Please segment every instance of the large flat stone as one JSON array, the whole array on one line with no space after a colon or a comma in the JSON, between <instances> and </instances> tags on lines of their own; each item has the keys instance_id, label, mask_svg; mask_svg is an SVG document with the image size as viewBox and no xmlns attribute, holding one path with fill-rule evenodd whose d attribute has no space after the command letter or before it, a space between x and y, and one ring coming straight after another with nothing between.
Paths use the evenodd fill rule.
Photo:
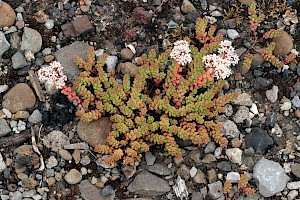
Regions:
<instances>
[{"instance_id":1,"label":"large flat stone","mask_svg":"<svg viewBox=\"0 0 300 200\"><path fill-rule=\"evenodd\" d=\"M63 71L67 77L71 82L75 82L74 81L80 72L80 70L73 60L74 56L78 56L84 59L87 59L87 52L89 48L93 47L87 44L87 43L76 41L70 45L66 46L55 52L54 56L57 61L60 62L63 67Z\"/></svg>"}]
</instances>

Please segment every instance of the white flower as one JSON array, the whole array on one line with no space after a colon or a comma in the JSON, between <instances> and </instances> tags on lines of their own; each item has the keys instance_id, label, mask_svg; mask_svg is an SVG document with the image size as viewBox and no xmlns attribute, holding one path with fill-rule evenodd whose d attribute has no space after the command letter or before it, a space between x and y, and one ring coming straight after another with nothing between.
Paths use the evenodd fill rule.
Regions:
<instances>
[{"instance_id":1,"label":"white flower","mask_svg":"<svg viewBox=\"0 0 300 200\"><path fill-rule=\"evenodd\" d=\"M185 65L191 62L192 60L191 53L190 55L191 50L190 50L188 42L184 40L179 40L174 43L174 48L172 50L171 55L170 53L171 58L175 59L178 63L180 65Z\"/></svg>"},{"instance_id":2,"label":"white flower","mask_svg":"<svg viewBox=\"0 0 300 200\"><path fill-rule=\"evenodd\" d=\"M50 66L44 66L37 71L39 81L43 83L47 83L54 84L57 89L62 89L64 85L65 87L65 82L67 79L66 75L64 75L63 70L63 68L59 62L55 61L51 63Z\"/></svg>"},{"instance_id":3,"label":"white flower","mask_svg":"<svg viewBox=\"0 0 300 200\"><path fill-rule=\"evenodd\" d=\"M220 47L218 50L218 55L214 54L211 54L204 56L202 61L207 69L208 70L214 72L216 78L219 79L224 79L230 76L232 72L230 68L231 65L234 65L238 63L239 59L238 55L236 54L234 48L230 45L232 45L231 41L225 40L220 42Z\"/></svg>"}]
</instances>

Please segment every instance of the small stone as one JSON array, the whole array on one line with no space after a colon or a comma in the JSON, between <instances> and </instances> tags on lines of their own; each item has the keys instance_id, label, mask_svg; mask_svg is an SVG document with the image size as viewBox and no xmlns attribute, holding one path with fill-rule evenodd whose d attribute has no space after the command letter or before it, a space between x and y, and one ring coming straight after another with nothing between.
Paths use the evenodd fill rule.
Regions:
<instances>
[{"instance_id":1,"label":"small stone","mask_svg":"<svg viewBox=\"0 0 300 200\"><path fill-rule=\"evenodd\" d=\"M253 53L252 63L251 64L255 66L261 66L264 62L265 61L263 57L260 55L262 54L256 53L254 55Z\"/></svg>"},{"instance_id":2,"label":"small stone","mask_svg":"<svg viewBox=\"0 0 300 200\"><path fill-rule=\"evenodd\" d=\"M197 168L193 166L190 170L190 173L189 171L191 178L194 178L197 172Z\"/></svg>"},{"instance_id":3,"label":"small stone","mask_svg":"<svg viewBox=\"0 0 300 200\"><path fill-rule=\"evenodd\" d=\"M226 180L228 180L232 182L233 183L238 183L240 179L240 174L237 172L229 172L226 177Z\"/></svg>"},{"instance_id":4,"label":"small stone","mask_svg":"<svg viewBox=\"0 0 300 200\"><path fill-rule=\"evenodd\" d=\"M273 43L274 41L276 45L274 51L273 49L273 54L277 56L277 55L284 56L288 54L289 54L293 47L293 40L292 38L287 32L283 31L283 33L278 37L274 37L273 39Z\"/></svg>"},{"instance_id":5,"label":"small stone","mask_svg":"<svg viewBox=\"0 0 300 200\"><path fill-rule=\"evenodd\" d=\"M217 173L215 169L211 169L207 171L207 175L209 183L212 183L217 181L218 177L217 178Z\"/></svg>"},{"instance_id":6,"label":"small stone","mask_svg":"<svg viewBox=\"0 0 300 200\"><path fill-rule=\"evenodd\" d=\"M283 103L282 103L280 107L281 110L286 111L290 110L292 105L292 103L288 101Z\"/></svg>"},{"instance_id":7,"label":"small stone","mask_svg":"<svg viewBox=\"0 0 300 200\"><path fill-rule=\"evenodd\" d=\"M222 17L223 15L219 10L215 10L211 12L210 15L214 17Z\"/></svg>"},{"instance_id":8,"label":"small stone","mask_svg":"<svg viewBox=\"0 0 300 200\"><path fill-rule=\"evenodd\" d=\"M3 159L2 154L0 154L0 173L2 173L6 168L7 167Z\"/></svg>"},{"instance_id":9,"label":"small stone","mask_svg":"<svg viewBox=\"0 0 300 200\"><path fill-rule=\"evenodd\" d=\"M88 16L87 15L84 15L77 17L75 20L69 23L62 25L61 28L64 33L65 36L68 37L76 37L80 36L80 35L91 31L94 30L94 26L91 23Z\"/></svg>"},{"instance_id":10,"label":"small stone","mask_svg":"<svg viewBox=\"0 0 300 200\"><path fill-rule=\"evenodd\" d=\"M27 84L23 83L18 83L5 94L3 98L2 106L7 109L13 113L14 113L21 110L25 110L31 108L35 105L36 101L36 98L32 90Z\"/></svg>"},{"instance_id":11,"label":"small stone","mask_svg":"<svg viewBox=\"0 0 300 200\"><path fill-rule=\"evenodd\" d=\"M36 181L32 178L24 178L26 179L22 179L21 184L23 188L29 190L35 188L36 184L37 186L37 181Z\"/></svg>"},{"instance_id":12,"label":"small stone","mask_svg":"<svg viewBox=\"0 0 300 200\"><path fill-rule=\"evenodd\" d=\"M138 71L138 67L134 64L130 62L126 62L124 63L120 63L117 68L118 73L122 72L120 73L125 74L129 74L130 77L135 77L135 75L136 75Z\"/></svg>"},{"instance_id":13,"label":"small stone","mask_svg":"<svg viewBox=\"0 0 300 200\"><path fill-rule=\"evenodd\" d=\"M209 192L208 190L208 195L214 199L216 199L220 198L223 194L223 189L222 182L220 181L215 182L210 184L208 184Z\"/></svg>"},{"instance_id":14,"label":"small stone","mask_svg":"<svg viewBox=\"0 0 300 200\"><path fill-rule=\"evenodd\" d=\"M300 118L300 110L298 108L295 112L295 117Z\"/></svg>"},{"instance_id":15,"label":"small stone","mask_svg":"<svg viewBox=\"0 0 300 200\"><path fill-rule=\"evenodd\" d=\"M56 181L55 177L50 177L47 179L47 183L49 187L53 186L56 182Z\"/></svg>"},{"instance_id":16,"label":"small stone","mask_svg":"<svg viewBox=\"0 0 300 200\"><path fill-rule=\"evenodd\" d=\"M0 94L4 92L8 89L8 85L4 84L6 85L0 85ZM1 57L1 56L0 55L0 57Z\"/></svg>"},{"instance_id":17,"label":"small stone","mask_svg":"<svg viewBox=\"0 0 300 200\"><path fill-rule=\"evenodd\" d=\"M237 127L235 123L234 122L230 120L226 120L226 121L222 123L223 127L223 130L222 128L221 133L231 138L239 137L240 132Z\"/></svg>"},{"instance_id":18,"label":"small stone","mask_svg":"<svg viewBox=\"0 0 300 200\"><path fill-rule=\"evenodd\" d=\"M11 59L12 59L13 67L14 69L18 69L22 68L27 65L27 62L24 56L21 52L18 51L18 52L13 55Z\"/></svg>"},{"instance_id":19,"label":"small stone","mask_svg":"<svg viewBox=\"0 0 300 200\"><path fill-rule=\"evenodd\" d=\"M290 190L296 190L300 188L300 181L296 181L298 182L291 182L287 183L287 188Z\"/></svg>"},{"instance_id":20,"label":"small stone","mask_svg":"<svg viewBox=\"0 0 300 200\"><path fill-rule=\"evenodd\" d=\"M41 34L37 31L33 29L26 27L24 27L24 29L22 37L21 50L28 50L34 53L36 53L40 51L42 46L42 38Z\"/></svg>"},{"instance_id":21,"label":"small stone","mask_svg":"<svg viewBox=\"0 0 300 200\"><path fill-rule=\"evenodd\" d=\"M54 20L50 19L48 19L45 24L45 27L50 30L54 27Z\"/></svg>"},{"instance_id":22,"label":"small stone","mask_svg":"<svg viewBox=\"0 0 300 200\"><path fill-rule=\"evenodd\" d=\"M293 97L292 102L293 106L296 106L294 107L299 108L300 106L300 102L299 95L298 97L297 95Z\"/></svg>"},{"instance_id":23,"label":"small stone","mask_svg":"<svg viewBox=\"0 0 300 200\"><path fill-rule=\"evenodd\" d=\"M113 69L114 71L118 62L118 57L116 56L108 56L106 62L105 62L107 66L107 71L108 73L112 72Z\"/></svg>"},{"instance_id":24,"label":"small stone","mask_svg":"<svg viewBox=\"0 0 300 200\"><path fill-rule=\"evenodd\" d=\"M146 152L145 155L146 162L148 166L150 166L154 164L156 159L156 157L150 152Z\"/></svg>"},{"instance_id":25,"label":"small stone","mask_svg":"<svg viewBox=\"0 0 300 200\"><path fill-rule=\"evenodd\" d=\"M242 93L240 94L239 94L237 98L233 101L234 104L244 106L250 106L248 107L252 106L253 101L251 100L251 96L247 93Z\"/></svg>"},{"instance_id":26,"label":"small stone","mask_svg":"<svg viewBox=\"0 0 300 200\"><path fill-rule=\"evenodd\" d=\"M135 175L136 171L136 166L134 165L126 165L122 167L122 171L126 178L129 179Z\"/></svg>"},{"instance_id":27,"label":"small stone","mask_svg":"<svg viewBox=\"0 0 300 200\"><path fill-rule=\"evenodd\" d=\"M52 55L47 55L44 57L44 61L47 63L49 63L55 59L56 58Z\"/></svg>"},{"instance_id":28,"label":"small stone","mask_svg":"<svg viewBox=\"0 0 300 200\"><path fill-rule=\"evenodd\" d=\"M86 13L90 10L90 6L86 5L81 5L80 8L82 12Z\"/></svg>"},{"instance_id":29,"label":"small stone","mask_svg":"<svg viewBox=\"0 0 300 200\"><path fill-rule=\"evenodd\" d=\"M291 167L292 173L298 178L300 178L300 164L298 163L294 163L296 164L292 164Z\"/></svg>"},{"instance_id":30,"label":"small stone","mask_svg":"<svg viewBox=\"0 0 300 200\"><path fill-rule=\"evenodd\" d=\"M0 48L1 46L0 51L0 59L4 53L10 48L10 43L7 41L5 36L3 32L1 30L0 33ZM0 22L1 24L1 20L0 18ZM1 11L1 6L0 9ZM0 16L1 18L1 13Z\"/></svg>"},{"instance_id":31,"label":"small stone","mask_svg":"<svg viewBox=\"0 0 300 200\"><path fill-rule=\"evenodd\" d=\"M226 154L229 160L233 163L243 164L242 163L242 150L238 148L232 148L230 149L226 149Z\"/></svg>"},{"instance_id":32,"label":"small stone","mask_svg":"<svg viewBox=\"0 0 300 200\"><path fill-rule=\"evenodd\" d=\"M35 124L36 123L38 123L42 121L42 116L41 112L37 109L35 110L34 110L32 114L29 116L28 121Z\"/></svg>"},{"instance_id":33,"label":"small stone","mask_svg":"<svg viewBox=\"0 0 300 200\"><path fill-rule=\"evenodd\" d=\"M232 146L232 147L237 148L239 148L241 146L242 142L243 141L239 140L239 138L233 138L231 142Z\"/></svg>"},{"instance_id":34,"label":"small stone","mask_svg":"<svg viewBox=\"0 0 300 200\"><path fill-rule=\"evenodd\" d=\"M181 6L181 10L185 13L188 13L197 12L197 11L193 4L188 0L183 0L183 2Z\"/></svg>"},{"instance_id":35,"label":"small stone","mask_svg":"<svg viewBox=\"0 0 300 200\"><path fill-rule=\"evenodd\" d=\"M239 37L239 33L234 29L228 29L227 32L228 37L233 40Z\"/></svg>"},{"instance_id":36,"label":"small stone","mask_svg":"<svg viewBox=\"0 0 300 200\"><path fill-rule=\"evenodd\" d=\"M266 153L269 148L273 146L274 143L272 138L270 137L266 131L258 127L254 127L251 129L251 133L247 134L245 138L246 144L248 149L249 148L251 147L259 153L262 154Z\"/></svg>"},{"instance_id":37,"label":"small stone","mask_svg":"<svg viewBox=\"0 0 300 200\"><path fill-rule=\"evenodd\" d=\"M54 156L50 156L50 158L48 159L46 167L49 169L53 168L58 165L58 161L57 160Z\"/></svg>"},{"instance_id":38,"label":"small stone","mask_svg":"<svg viewBox=\"0 0 300 200\"><path fill-rule=\"evenodd\" d=\"M266 91L266 96L268 100L272 103L275 103L277 101L278 97L278 86L275 86L275 84L272 88L272 89Z\"/></svg>"},{"instance_id":39,"label":"small stone","mask_svg":"<svg viewBox=\"0 0 300 200\"><path fill-rule=\"evenodd\" d=\"M80 150L76 149L76 151L75 149L72 155L73 158L76 164L79 164L80 160Z\"/></svg>"},{"instance_id":40,"label":"small stone","mask_svg":"<svg viewBox=\"0 0 300 200\"><path fill-rule=\"evenodd\" d=\"M65 160L72 160L72 156L69 152L69 151L62 149L59 150L59 155Z\"/></svg>"},{"instance_id":41,"label":"small stone","mask_svg":"<svg viewBox=\"0 0 300 200\"><path fill-rule=\"evenodd\" d=\"M289 192L287 196L287 198L288 200L292 200L296 198L298 196L299 192L297 190L293 190Z\"/></svg>"},{"instance_id":42,"label":"small stone","mask_svg":"<svg viewBox=\"0 0 300 200\"><path fill-rule=\"evenodd\" d=\"M112 187L113 186L107 185L105 186L104 187L101 191L101 196L106 197L112 194L114 190Z\"/></svg>"},{"instance_id":43,"label":"small stone","mask_svg":"<svg viewBox=\"0 0 300 200\"><path fill-rule=\"evenodd\" d=\"M90 159L88 155L86 155L82 157L80 161L81 164L85 166L89 164L91 160Z\"/></svg>"},{"instance_id":44,"label":"small stone","mask_svg":"<svg viewBox=\"0 0 300 200\"><path fill-rule=\"evenodd\" d=\"M48 15L42 10L40 10L33 15L35 16L33 16L38 23L44 23L49 19L49 15Z\"/></svg>"},{"instance_id":45,"label":"small stone","mask_svg":"<svg viewBox=\"0 0 300 200\"><path fill-rule=\"evenodd\" d=\"M3 1L1 1L0 8L0 28L7 27L9 27L13 25L16 19L16 14L12 7L7 3Z\"/></svg>"},{"instance_id":46,"label":"small stone","mask_svg":"<svg viewBox=\"0 0 300 200\"><path fill-rule=\"evenodd\" d=\"M53 131L46 135L43 140L43 144L48 148L51 148L52 151L57 152L65 146L63 145L69 144L70 142L68 137L60 131Z\"/></svg>"},{"instance_id":47,"label":"small stone","mask_svg":"<svg viewBox=\"0 0 300 200\"><path fill-rule=\"evenodd\" d=\"M241 106L236 113L233 118L234 122L237 123L243 123L245 119L248 119L249 115L249 108L245 106Z\"/></svg>"},{"instance_id":48,"label":"small stone","mask_svg":"<svg viewBox=\"0 0 300 200\"><path fill-rule=\"evenodd\" d=\"M254 103L253 103L250 109L251 112L255 115L259 114L259 112L256 104Z\"/></svg>"},{"instance_id":49,"label":"small stone","mask_svg":"<svg viewBox=\"0 0 300 200\"><path fill-rule=\"evenodd\" d=\"M10 132L11 132L11 130L6 120L4 119L0 119L0 137L2 137L6 135Z\"/></svg>"},{"instance_id":50,"label":"small stone","mask_svg":"<svg viewBox=\"0 0 300 200\"><path fill-rule=\"evenodd\" d=\"M167 167L161 164L157 163L155 164L147 167L147 170L155 174L162 176L167 176L171 174L172 173L171 170Z\"/></svg>"},{"instance_id":51,"label":"small stone","mask_svg":"<svg viewBox=\"0 0 300 200\"><path fill-rule=\"evenodd\" d=\"M200 170L198 169L195 176L194 175L193 180L195 183L202 184L206 184L206 177L204 173Z\"/></svg>"},{"instance_id":52,"label":"small stone","mask_svg":"<svg viewBox=\"0 0 300 200\"><path fill-rule=\"evenodd\" d=\"M177 174L183 179L187 181L190 177L190 173L188 172L190 172L190 168L184 164L183 163L177 171Z\"/></svg>"},{"instance_id":53,"label":"small stone","mask_svg":"<svg viewBox=\"0 0 300 200\"><path fill-rule=\"evenodd\" d=\"M217 167L220 171L229 172L233 169L232 168L230 162L226 161L222 161L217 163Z\"/></svg>"},{"instance_id":54,"label":"small stone","mask_svg":"<svg viewBox=\"0 0 300 200\"><path fill-rule=\"evenodd\" d=\"M242 4L249 5L251 2L251 0L237 0Z\"/></svg>"},{"instance_id":55,"label":"small stone","mask_svg":"<svg viewBox=\"0 0 300 200\"><path fill-rule=\"evenodd\" d=\"M82 179L82 175L81 174L78 170L74 169L71 169L65 176L64 178L67 183L70 184L75 184L79 183Z\"/></svg>"},{"instance_id":56,"label":"small stone","mask_svg":"<svg viewBox=\"0 0 300 200\"><path fill-rule=\"evenodd\" d=\"M132 60L134 56L133 52L129 49L127 48L123 48L120 53L120 55L122 59L123 60L127 61L127 60L131 61Z\"/></svg>"}]
</instances>

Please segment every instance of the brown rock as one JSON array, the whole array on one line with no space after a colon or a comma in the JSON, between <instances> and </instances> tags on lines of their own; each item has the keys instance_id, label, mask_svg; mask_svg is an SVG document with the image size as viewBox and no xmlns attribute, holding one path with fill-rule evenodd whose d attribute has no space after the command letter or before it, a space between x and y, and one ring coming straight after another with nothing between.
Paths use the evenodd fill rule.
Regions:
<instances>
[{"instance_id":1,"label":"brown rock","mask_svg":"<svg viewBox=\"0 0 300 200\"><path fill-rule=\"evenodd\" d=\"M188 0L183 0L183 2L181 6L181 10L185 13L188 13L197 12L197 11L193 4Z\"/></svg>"},{"instance_id":2,"label":"brown rock","mask_svg":"<svg viewBox=\"0 0 300 200\"><path fill-rule=\"evenodd\" d=\"M29 190L35 188L36 184L37 186L37 181L36 181L32 178L26 178L22 180L21 184L22 186L25 190Z\"/></svg>"},{"instance_id":3,"label":"brown rock","mask_svg":"<svg viewBox=\"0 0 300 200\"><path fill-rule=\"evenodd\" d=\"M277 43L276 44L274 51L273 50L274 55L284 56L288 54L289 54L293 47L293 40L292 38L287 32L283 31L283 33L278 37L273 38L273 42Z\"/></svg>"},{"instance_id":4,"label":"brown rock","mask_svg":"<svg viewBox=\"0 0 300 200\"><path fill-rule=\"evenodd\" d=\"M111 130L112 123L109 118L105 117L103 117L99 119L100 120L89 122L91 123L85 123L81 121L77 124L77 132L80 139L85 142L94 147L95 146L99 144L106 144L106 139L108 135L108 134Z\"/></svg>"},{"instance_id":5,"label":"brown rock","mask_svg":"<svg viewBox=\"0 0 300 200\"><path fill-rule=\"evenodd\" d=\"M49 19L49 15L47 15L43 10L39 10L41 11L36 12L33 17L34 17L37 22L40 23L44 23Z\"/></svg>"},{"instance_id":6,"label":"brown rock","mask_svg":"<svg viewBox=\"0 0 300 200\"><path fill-rule=\"evenodd\" d=\"M295 112L295 117L300 118L300 110L298 108Z\"/></svg>"},{"instance_id":7,"label":"brown rock","mask_svg":"<svg viewBox=\"0 0 300 200\"><path fill-rule=\"evenodd\" d=\"M129 49L127 48L123 48L120 53L121 58L124 60L132 60L132 59L134 56L133 52Z\"/></svg>"},{"instance_id":8,"label":"brown rock","mask_svg":"<svg viewBox=\"0 0 300 200\"><path fill-rule=\"evenodd\" d=\"M14 119L28 119L30 115L28 111L18 111L11 117Z\"/></svg>"},{"instance_id":9,"label":"brown rock","mask_svg":"<svg viewBox=\"0 0 300 200\"><path fill-rule=\"evenodd\" d=\"M251 1L252 0L237 0L242 4L249 5Z\"/></svg>"},{"instance_id":10,"label":"brown rock","mask_svg":"<svg viewBox=\"0 0 300 200\"><path fill-rule=\"evenodd\" d=\"M133 14L135 19L137 23L146 25L150 23L153 16L153 13L151 13L147 11L142 7L137 7L133 10Z\"/></svg>"},{"instance_id":11,"label":"brown rock","mask_svg":"<svg viewBox=\"0 0 300 200\"><path fill-rule=\"evenodd\" d=\"M54 60L54 56L52 55L48 55L44 57L44 61L48 63Z\"/></svg>"},{"instance_id":12,"label":"brown rock","mask_svg":"<svg viewBox=\"0 0 300 200\"><path fill-rule=\"evenodd\" d=\"M243 141L239 140L236 136L236 138L232 139L231 144L232 142L232 147L237 148L239 148L241 146L242 142Z\"/></svg>"},{"instance_id":13,"label":"brown rock","mask_svg":"<svg viewBox=\"0 0 300 200\"><path fill-rule=\"evenodd\" d=\"M70 37L76 37L80 36L80 35L93 30L94 28L94 27L91 23L87 15L84 15L77 17L75 20L69 23L62 25L61 27L65 36Z\"/></svg>"},{"instance_id":14,"label":"brown rock","mask_svg":"<svg viewBox=\"0 0 300 200\"><path fill-rule=\"evenodd\" d=\"M75 164L79 164L80 160L80 150L76 149L75 149L72 155L73 158L75 162Z\"/></svg>"},{"instance_id":15,"label":"brown rock","mask_svg":"<svg viewBox=\"0 0 300 200\"><path fill-rule=\"evenodd\" d=\"M80 8L82 12L86 13L90 10L90 6L86 5L81 5Z\"/></svg>"},{"instance_id":16,"label":"brown rock","mask_svg":"<svg viewBox=\"0 0 300 200\"><path fill-rule=\"evenodd\" d=\"M264 58L259 54L257 53L253 55L253 59L251 64L255 66L259 66L263 64L264 62Z\"/></svg>"},{"instance_id":17,"label":"brown rock","mask_svg":"<svg viewBox=\"0 0 300 200\"><path fill-rule=\"evenodd\" d=\"M7 3L2 1L2 3L0 3L0 28L7 27L9 27L13 25L16 19L16 14L12 7L8 4Z\"/></svg>"},{"instance_id":18,"label":"brown rock","mask_svg":"<svg viewBox=\"0 0 300 200\"><path fill-rule=\"evenodd\" d=\"M135 76L138 72L138 67L134 64L130 62L126 62L124 63L120 63L117 68L118 73L122 72L120 73L125 74L129 74L130 77L135 77Z\"/></svg>"},{"instance_id":19,"label":"brown rock","mask_svg":"<svg viewBox=\"0 0 300 200\"><path fill-rule=\"evenodd\" d=\"M3 108L5 108L9 110L10 112L15 113L18 111L23 110L25 110L31 108L35 105L36 101L36 98L32 90L27 84L23 83L19 83L16 85L7 92L8 93L4 95L2 104Z\"/></svg>"}]
</instances>

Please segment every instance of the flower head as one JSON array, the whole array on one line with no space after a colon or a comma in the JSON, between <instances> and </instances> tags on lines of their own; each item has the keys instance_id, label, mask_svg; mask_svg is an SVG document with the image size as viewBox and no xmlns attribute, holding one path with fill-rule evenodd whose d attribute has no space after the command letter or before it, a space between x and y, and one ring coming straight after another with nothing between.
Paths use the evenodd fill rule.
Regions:
<instances>
[{"instance_id":1,"label":"flower head","mask_svg":"<svg viewBox=\"0 0 300 200\"><path fill-rule=\"evenodd\" d=\"M44 66L38 70L38 77L40 82L44 83L48 82L46 83L54 84L57 89L61 89L65 86L65 82L67 79L66 75L64 75L62 68L63 70L63 68L59 62L55 61L51 63L50 66Z\"/></svg>"},{"instance_id":2,"label":"flower head","mask_svg":"<svg viewBox=\"0 0 300 200\"><path fill-rule=\"evenodd\" d=\"M218 50L218 55L214 54L210 54L203 57L203 62L205 66L208 71L214 72L216 78L219 79L224 79L231 75L232 71L231 72L230 66L238 63L239 59L238 55L236 54L234 48L230 45L232 45L231 41L225 40L220 42L220 47Z\"/></svg>"},{"instance_id":3,"label":"flower head","mask_svg":"<svg viewBox=\"0 0 300 200\"><path fill-rule=\"evenodd\" d=\"M191 62L192 60L191 53L190 55L191 50L190 50L188 42L184 40L179 40L174 43L174 48L172 50L171 55L170 53L171 58L175 59L178 63L180 65L185 65Z\"/></svg>"}]
</instances>

